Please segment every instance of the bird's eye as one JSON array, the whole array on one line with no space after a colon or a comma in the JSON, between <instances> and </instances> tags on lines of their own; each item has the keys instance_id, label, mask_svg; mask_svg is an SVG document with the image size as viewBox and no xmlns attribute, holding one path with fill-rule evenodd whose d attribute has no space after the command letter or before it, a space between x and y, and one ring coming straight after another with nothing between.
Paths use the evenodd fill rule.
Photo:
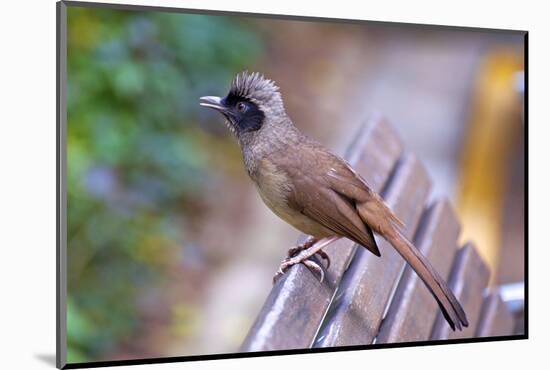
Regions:
<instances>
[{"instance_id":1,"label":"bird's eye","mask_svg":"<svg viewBox=\"0 0 550 370\"><path fill-rule=\"evenodd\" d=\"M237 105L237 109L240 113L244 113L247 109L247 105L243 102L239 102Z\"/></svg>"}]
</instances>

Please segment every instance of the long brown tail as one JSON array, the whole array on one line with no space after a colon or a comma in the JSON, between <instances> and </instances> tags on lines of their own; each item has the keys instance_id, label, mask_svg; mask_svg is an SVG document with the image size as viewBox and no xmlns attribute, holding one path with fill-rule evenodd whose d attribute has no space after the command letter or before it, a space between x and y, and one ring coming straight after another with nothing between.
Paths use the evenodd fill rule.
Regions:
<instances>
[{"instance_id":1,"label":"long brown tail","mask_svg":"<svg viewBox=\"0 0 550 370\"><path fill-rule=\"evenodd\" d=\"M423 281L430 291L436 300L445 318L453 330L457 329L461 330L469 325L466 315L461 305L446 283L440 276L430 263L397 229L393 228L393 232L388 235L383 235L394 247L397 251L409 264Z\"/></svg>"}]
</instances>

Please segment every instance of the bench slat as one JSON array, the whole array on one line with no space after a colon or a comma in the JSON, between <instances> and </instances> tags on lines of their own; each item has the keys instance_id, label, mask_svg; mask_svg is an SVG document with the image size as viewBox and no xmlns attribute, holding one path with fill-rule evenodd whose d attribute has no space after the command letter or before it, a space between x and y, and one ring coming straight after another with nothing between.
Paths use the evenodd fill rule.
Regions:
<instances>
[{"instance_id":1,"label":"bench slat","mask_svg":"<svg viewBox=\"0 0 550 370\"><path fill-rule=\"evenodd\" d=\"M285 349L306 348L311 346L337 286L355 251L354 243L346 240L341 240L324 249L331 256L332 264L326 275L325 281L321 285L317 277L302 265L294 265L279 280L270 293L241 347L241 351L259 351ZM390 126L378 117L373 117L363 126L346 154L346 158L365 179L374 190L380 191L388 178L402 152L402 147L397 135Z\"/></svg>"},{"instance_id":2,"label":"bench slat","mask_svg":"<svg viewBox=\"0 0 550 370\"><path fill-rule=\"evenodd\" d=\"M439 310L437 303L423 282L410 266L407 266L401 278L387 314L382 323L379 334L376 339L376 343L390 343L425 340L429 340L434 321ZM460 230L460 225L448 201L442 200L432 205L424 214L415 237L415 244L423 255L427 257L437 271L443 276L448 276L450 271L455 253L456 243Z\"/></svg>"},{"instance_id":3,"label":"bench slat","mask_svg":"<svg viewBox=\"0 0 550 370\"><path fill-rule=\"evenodd\" d=\"M384 310L405 262L389 244L381 238L376 238L383 256L380 258L362 248L359 248L349 268L344 275L338 292L327 315L314 346L318 347L337 346L371 343L378 330ZM412 154L408 154L401 160L389 186L386 201L398 216L407 226L406 234L409 238L413 235L425 205L430 188L430 181L425 170Z\"/></svg>"},{"instance_id":4,"label":"bench slat","mask_svg":"<svg viewBox=\"0 0 550 370\"><path fill-rule=\"evenodd\" d=\"M486 291L486 294L481 313L481 317L476 332L477 337L512 335L514 330L514 317L509 311L499 295L498 291L492 290Z\"/></svg>"},{"instance_id":5,"label":"bench slat","mask_svg":"<svg viewBox=\"0 0 550 370\"><path fill-rule=\"evenodd\" d=\"M431 339L440 339L469 338L474 337L483 302L483 293L490 277L490 273L488 268L484 263L472 244L468 243L458 251L452 269L449 286L463 306L469 322L469 327L465 328L461 331L454 331L454 333L440 312L433 327Z\"/></svg>"}]
</instances>

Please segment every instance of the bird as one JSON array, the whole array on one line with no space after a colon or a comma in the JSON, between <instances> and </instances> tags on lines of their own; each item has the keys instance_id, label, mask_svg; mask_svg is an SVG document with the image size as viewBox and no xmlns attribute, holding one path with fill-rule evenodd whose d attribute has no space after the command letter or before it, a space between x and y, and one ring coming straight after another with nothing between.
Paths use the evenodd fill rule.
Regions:
<instances>
[{"instance_id":1,"label":"bird","mask_svg":"<svg viewBox=\"0 0 550 370\"><path fill-rule=\"evenodd\" d=\"M385 203L381 196L371 189L366 182L344 159L332 153L317 141L303 134L295 125L286 111L280 90L276 83L258 72L243 71L235 75L225 97L205 96L200 98L200 105L215 110L223 115L226 126L235 137L241 149L244 165L262 200L278 217L308 236L305 241L289 249L287 258L283 260L274 278L274 282L291 266L301 263L321 274L321 283L324 275L321 267L309 257L316 254L326 260L328 269L331 261L322 248L340 238L347 238L380 257L381 253L374 237L374 232L388 241L420 277L437 302L443 315L453 330L461 330L469 325L464 309L449 287L426 258L401 232L404 225Z\"/></svg>"}]
</instances>

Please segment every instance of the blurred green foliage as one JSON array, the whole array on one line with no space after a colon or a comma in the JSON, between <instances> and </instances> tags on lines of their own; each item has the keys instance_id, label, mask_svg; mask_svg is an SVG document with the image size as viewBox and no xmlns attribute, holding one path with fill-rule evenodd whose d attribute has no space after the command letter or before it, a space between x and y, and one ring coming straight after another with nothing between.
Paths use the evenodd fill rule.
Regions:
<instances>
[{"instance_id":1,"label":"blurred green foliage","mask_svg":"<svg viewBox=\"0 0 550 370\"><path fill-rule=\"evenodd\" d=\"M255 64L262 53L262 40L246 20L226 17L68 7L68 170L68 305L67 310L68 362L98 361L120 343L132 337L139 328L139 313L136 308L141 287L164 278L163 272L180 258L178 252L184 240L186 221L200 214L199 189L208 179L207 146L198 144L197 138L217 134L206 122L201 126L200 96L221 91L236 72Z\"/></svg>"}]
</instances>

